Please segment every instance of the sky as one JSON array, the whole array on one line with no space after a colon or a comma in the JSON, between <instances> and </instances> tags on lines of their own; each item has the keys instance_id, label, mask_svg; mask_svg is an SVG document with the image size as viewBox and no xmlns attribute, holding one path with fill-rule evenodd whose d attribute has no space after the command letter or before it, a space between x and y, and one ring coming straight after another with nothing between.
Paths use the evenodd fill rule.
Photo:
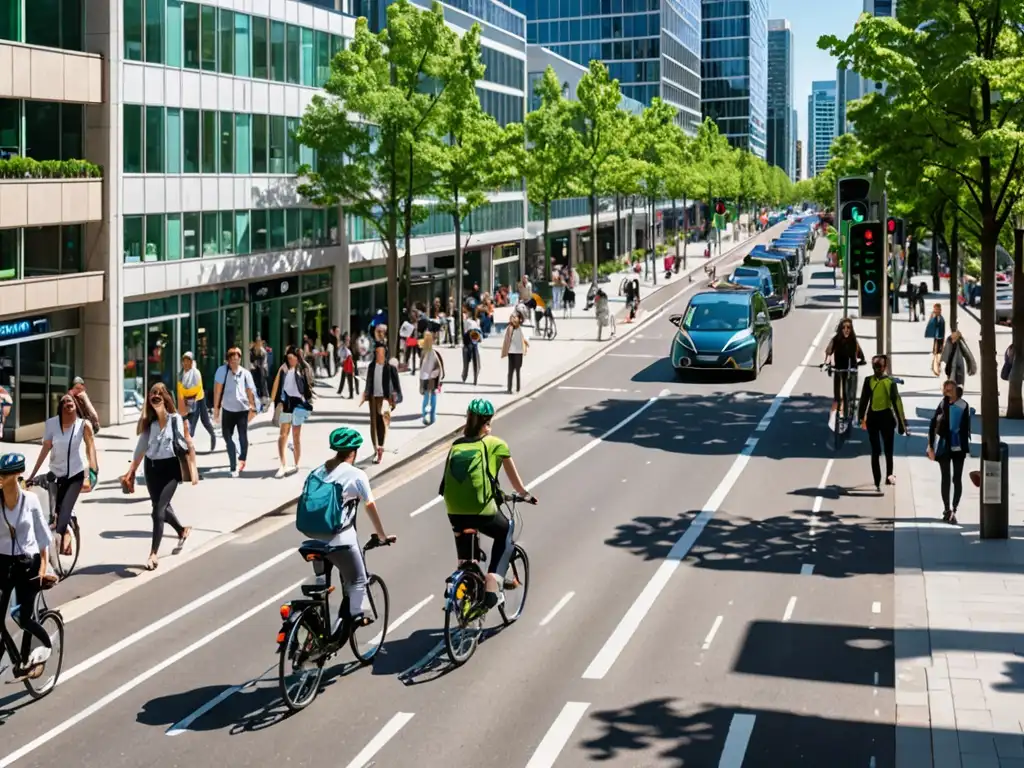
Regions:
<instances>
[{"instance_id":1,"label":"sky","mask_svg":"<svg viewBox=\"0 0 1024 768\"><path fill-rule=\"evenodd\" d=\"M830 34L845 38L852 32L853 26L863 9L863 0L769 0L769 19L788 19L793 30L795 49L794 76L794 105L798 113L798 136L804 148L804 164L806 169L807 125L807 102L813 80L835 80L837 61L826 52L818 49L817 42L820 36Z\"/></svg>"}]
</instances>

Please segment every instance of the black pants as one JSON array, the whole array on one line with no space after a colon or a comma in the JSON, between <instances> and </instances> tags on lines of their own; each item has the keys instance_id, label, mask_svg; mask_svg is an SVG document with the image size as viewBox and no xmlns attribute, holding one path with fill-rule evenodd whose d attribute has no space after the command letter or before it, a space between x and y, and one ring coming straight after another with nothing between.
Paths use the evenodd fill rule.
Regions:
<instances>
[{"instance_id":1,"label":"black pants","mask_svg":"<svg viewBox=\"0 0 1024 768\"><path fill-rule=\"evenodd\" d=\"M966 456L965 451L959 451L937 456L937 461L940 468L940 489L945 511L954 511L958 508L962 495L963 488L962 483L962 477ZM950 485L953 485L952 506L950 502Z\"/></svg>"},{"instance_id":2,"label":"black pants","mask_svg":"<svg viewBox=\"0 0 1024 768\"><path fill-rule=\"evenodd\" d=\"M499 512L492 515L448 515L455 538L457 558L461 561L477 559L472 547L474 538L472 534L464 534L464 530L474 530L493 539L488 568L488 572L503 577L508 568L513 548L512 534L513 530L508 519Z\"/></svg>"},{"instance_id":3,"label":"black pants","mask_svg":"<svg viewBox=\"0 0 1024 768\"><path fill-rule=\"evenodd\" d=\"M516 391L519 392L521 388L521 370L523 358L523 353L508 353L508 393L512 392L513 375L515 375L516 385Z\"/></svg>"},{"instance_id":4,"label":"black pants","mask_svg":"<svg viewBox=\"0 0 1024 768\"><path fill-rule=\"evenodd\" d=\"M55 497L55 508L57 516L56 527L56 532L59 537L63 537L71 520L73 512L84 482L84 471L69 477L56 478Z\"/></svg>"},{"instance_id":5,"label":"black pants","mask_svg":"<svg viewBox=\"0 0 1024 768\"><path fill-rule=\"evenodd\" d=\"M152 514L153 526L151 554L158 553L164 530L165 523L171 525L180 538L185 531L171 506L171 500L181 480L181 470L177 458L152 460L148 458L145 461L146 486L152 503Z\"/></svg>"},{"instance_id":6,"label":"black pants","mask_svg":"<svg viewBox=\"0 0 1024 768\"><path fill-rule=\"evenodd\" d=\"M19 623L24 631L20 650L23 664L29 655L31 640L33 636L45 647L52 648L49 636L36 619L35 611L36 599L40 591L40 584L38 576L41 559L39 554L29 557L12 557L8 555L0 555L0 617L6 619L12 594L16 596L17 603L20 607ZM0 631L7 632L0 622ZM0 657L5 649L0 646Z\"/></svg>"},{"instance_id":7,"label":"black pants","mask_svg":"<svg viewBox=\"0 0 1024 768\"><path fill-rule=\"evenodd\" d=\"M873 476L875 485L880 486L882 479L880 460L884 448L886 464L886 477L893 475L893 456L896 419L890 410L874 411L869 410L867 414L867 427L871 448L871 456Z\"/></svg>"},{"instance_id":8,"label":"black pants","mask_svg":"<svg viewBox=\"0 0 1024 768\"><path fill-rule=\"evenodd\" d=\"M210 415L208 406L204 398L197 400L195 409L187 415L190 435L195 439L197 427L201 420L203 426L210 435L212 450L216 443L214 428Z\"/></svg>"},{"instance_id":9,"label":"black pants","mask_svg":"<svg viewBox=\"0 0 1024 768\"><path fill-rule=\"evenodd\" d=\"M346 383L348 384L349 394L350 399L354 397L354 393L359 394L359 381L357 376L353 373L348 373L343 371L340 378L337 392L338 396L343 394L343 389Z\"/></svg>"},{"instance_id":10,"label":"black pants","mask_svg":"<svg viewBox=\"0 0 1024 768\"><path fill-rule=\"evenodd\" d=\"M230 470L234 471L239 460L243 462L247 460L248 444L248 423L249 411L231 411L222 409L222 429L228 454ZM236 449L232 438L236 428L238 432L240 452L236 455Z\"/></svg>"},{"instance_id":11,"label":"black pants","mask_svg":"<svg viewBox=\"0 0 1024 768\"><path fill-rule=\"evenodd\" d=\"M418 346L405 346L404 351L404 364L409 367L411 362L411 372L415 374L420 354L420 350Z\"/></svg>"},{"instance_id":12,"label":"black pants","mask_svg":"<svg viewBox=\"0 0 1024 768\"><path fill-rule=\"evenodd\" d=\"M476 385L478 380L480 361L478 348L476 344L463 345L462 351L463 361L462 381L465 382L468 376L470 365L472 365L473 373L473 384Z\"/></svg>"}]
</instances>

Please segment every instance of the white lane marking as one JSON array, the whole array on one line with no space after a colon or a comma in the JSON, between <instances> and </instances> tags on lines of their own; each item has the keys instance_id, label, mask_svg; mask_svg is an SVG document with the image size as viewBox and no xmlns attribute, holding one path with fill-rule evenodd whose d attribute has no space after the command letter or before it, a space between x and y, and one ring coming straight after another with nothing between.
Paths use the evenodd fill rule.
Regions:
<instances>
[{"instance_id":1,"label":"white lane marking","mask_svg":"<svg viewBox=\"0 0 1024 768\"><path fill-rule=\"evenodd\" d=\"M166 732L166 736L175 736L187 732L194 722L234 694L252 687L260 682L274 669L275 664L261 675L241 685L230 687L192 713L170 727Z\"/></svg>"},{"instance_id":2,"label":"white lane marking","mask_svg":"<svg viewBox=\"0 0 1024 768\"><path fill-rule=\"evenodd\" d=\"M630 358L653 359L660 359L664 357L663 355L647 354L614 353L608 353L608 357Z\"/></svg>"},{"instance_id":3,"label":"white lane marking","mask_svg":"<svg viewBox=\"0 0 1024 768\"><path fill-rule=\"evenodd\" d=\"M386 627L386 630L390 632L392 631L408 620L417 612L428 604L435 596L429 595L404 613ZM378 645L382 639L382 634L379 633L367 644L371 647Z\"/></svg>"},{"instance_id":4,"label":"white lane marking","mask_svg":"<svg viewBox=\"0 0 1024 768\"><path fill-rule=\"evenodd\" d=\"M875 756L871 756L869 762L869 768L876 768L876 760Z\"/></svg>"},{"instance_id":5,"label":"white lane marking","mask_svg":"<svg viewBox=\"0 0 1024 768\"><path fill-rule=\"evenodd\" d=\"M591 704L583 702L567 702L543 738L527 764L526 768L549 768L554 765L560 753L571 736L573 731Z\"/></svg>"},{"instance_id":6,"label":"white lane marking","mask_svg":"<svg viewBox=\"0 0 1024 768\"><path fill-rule=\"evenodd\" d=\"M580 391L600 392L623 393L627 392L630 390L619 388L610 388L588 387L566 386L560 386L557 388L561 390Z\"/></svg>"},{"instance_id":7,"label":"white lane marking","mask_svg":"<svg viewBox=\"0 0 1024 768\"><path fill-rule=\"evenodd\" d=\"M753 714L734 714L729 729L721 757L718 764L719 768L741 768L750 739L756 718Z\"/></svg>"},{"instance_id":8,"label":"white lane marking","mask_svg":"<svg viewBox=\"0 0 1024 768\"><path fill-rule=\"evenodd\" d=\"M828 313L818 333L814 338L803 360L798 368L794 370L777 397L773 401L765 415L761 420L755 431L760 432L765 431L784 401L789 398L796 384L823 337L831 322L832 313Z\"/></svg>"},{"instance_id":9,"label":"white lane marking","mask_svg":"<svg viewBox=\"0 0 1024 768\"><path fill-rule=\"evenodd\" d=\"M583 674L583 679L603 679L634 634L675 571L694 545L708 523L712 519L743 472L758 441L756 437L751 437L701 511L693 520L677 541L635 601L628 610L605 644ZM797 382L803 367L796 370L773 401L772 407L788 398ZM829 313L813 344L817 346L832 317Z\"/></svg>"},{"instance_id":10,"label":"white lane marking","mask_svg":"<svg viewBox=\"0 0 1024 768\"><path fill-rule=\"evenodd\" d=\"M201 597L125 638L68 670L60 677L58 684L63 685L72 679L156 632L170 625L239 586L251 581L252 577L275 566L286 558L295 554L296 549L290 549L279 554L230 581L212 590Z\"/></svg>"},{"instance_id":11,"label":"white lane marking","mask_svg":"<svg viewBox=\"0 0 1024 768\"><path fill-rule=\"evenodd\" d=\"M392 718L354 759L348 764L347 768L365 768L372 758L413 718L414 713L397 712Z\"/></svg>"},{"instance_id":12,"label":"white lane marking","mask_svg":"<svg viewBox=\"0 0 1024 768\"><path fill-rule=\"evenodd\" d=\"M877 686L879 683L879 674L876 670L873 675L873 685Z\"/></svg>"},{"instance_id":13,"label":"white lane marking","mask_svg":"<svg viewBox=\"0 0 1024 768\"><path fill-rule=\"evenodd\" d=\"M792 596L789 600L786 607L782 621L787 622L791 620L797 601L797 596Z\"/></svg>"},{"instance_id":14,"label":"white lane marking","mask_svg":"<svg viewBox=\"0 0 1024 768\"><path fill-rule=\"evenodd\" d=\"M527 488L534 488L559 472L598 446L611 436L629 424L657 402L661 398L669 394L669 390L665 389L656 396L649 399L639 408L607 431L584 446L527 484ZM443 502L443 497L437 496L430 501L410 513L410 517L415 517Z\"/></svg>"},{"instance_id":15,"label":"white lane marking","mask_svg":"<svg viewBox=\"0 0 1024 768\"><path fill-rule=\"evenodd\" d=\"M879 614L881 611L881 603L876 601L872 603L872 614Z\"/></svg>"},{"instance_id":16,"label":"white lane marking","mask_svg":"<svg viewBox=\"0 0 1024 768\"><path fill-rule=\"evenodd\" d=\"M829 459L827 462L820 481L817 488L821 491L825 489L827 480L834 465L834 459ZM814 515L818 515L820 513L824 500L824 496L821 494L817 494L815 498L812 510Z\"/></svg>"},{"instance_id":17,"label":"white lane marking","mask_svg":"<svg viewBox=\"0 0 1024 768\"><path fill-rule=\"evenodd\" d=\"M158 674L254 616L290 593L306 580L302 579L212 632L125 683L113 691L17 750L0 759L0 768L6 768L62 734Z\"/></svg>"},{"instance_id":18,"label":"white lane marking","mask_svg":"<svg viewBox=\"0 0 1024 768\"><path fill-rule=\"evenodd\" d=\"M702 649L707 651L710 647L719 629L723 622L724 618L722 615L716 617L711 628L704 641Z\"/></svg>"},{"instance_id":19,"label":"white lane marking","mask_svg":"<svg viewBox=\"0 0 1024 768\"><path fill-rule=\"evenodd\" d=\"M571 591L564 596L563 596L553 608L541 621L539 626L543 627L550 623L559 612L565 607L575 594L575 592Z\"/></svg>"},{"instance_id":20,"label":"white lane marking","mask_svg":"<svg viewBox=\"0 0 1024 768\"><path fill-rule=\"evenodd\" d=\"M806 563L801 566L801 572L800 570L801 575L813 575L814 568L814 564L806 564Z\"/></svg>"}]
</instances>

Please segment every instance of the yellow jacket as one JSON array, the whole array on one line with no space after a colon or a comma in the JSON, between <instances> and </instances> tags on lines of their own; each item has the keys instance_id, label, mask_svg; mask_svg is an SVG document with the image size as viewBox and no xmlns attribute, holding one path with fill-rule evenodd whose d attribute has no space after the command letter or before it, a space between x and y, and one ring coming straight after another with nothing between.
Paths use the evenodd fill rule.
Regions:
<instances>
[{"instance_id":1,"label":"yellow jacket","mask_svg":"<svg viewBox=\"0 0 1024 768\"><path fill-rule=\"evenodd\" d=\"M177 385L177 391L178 397L184 400L192 398L199 399L203 399L205 395L203 387L201 374L193 364L193 368L187 372L182 372L181 376ZM187 379L192 386L185 387L184 382Z\"/></svg>"}]
</instances>

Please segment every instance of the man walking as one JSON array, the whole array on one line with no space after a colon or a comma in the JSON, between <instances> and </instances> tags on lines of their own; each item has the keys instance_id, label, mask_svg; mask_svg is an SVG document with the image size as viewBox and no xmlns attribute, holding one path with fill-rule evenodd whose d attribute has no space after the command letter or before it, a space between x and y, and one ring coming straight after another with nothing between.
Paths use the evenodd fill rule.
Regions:
<instances>
[{"instance_id":1,"label":"man walking","mask_svg":"<svg viewBox=\"0 0 1024 768\"><path fill-rule=\"evenodd\" d=\"M256 388L251 373L240 365L242 354L240 348L234 347L228 351L227 363L219 368L215 375L214 406L214 421L220 420L223 408L222 432L228 451L230 472L233 477L238 477L245 468L248 448L248 424L256 416ZM236 428L238 432L238 447L237 454L233 438Z\"/></svg>"}]
</instances>

